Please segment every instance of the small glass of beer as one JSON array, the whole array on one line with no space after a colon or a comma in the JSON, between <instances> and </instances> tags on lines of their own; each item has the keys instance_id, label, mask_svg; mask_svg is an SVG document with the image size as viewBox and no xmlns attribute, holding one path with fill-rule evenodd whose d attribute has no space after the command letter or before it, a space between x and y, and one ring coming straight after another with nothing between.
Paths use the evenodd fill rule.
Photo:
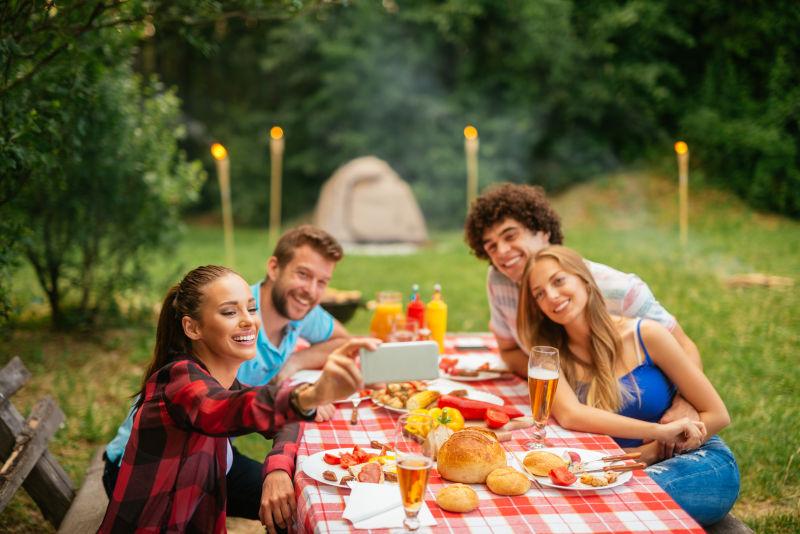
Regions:
<instances>
[{"instance_id":1,"label":"small glass of beer","mask_svg":"<svg viewBox=\"0 0 800 534\"><path fill-rule=\"evenodd\" d=\"M395 449L398 481L406 517L403 524L407 532L418 530L420 523L417 516L423 504L430 470L433 464L434 451L427 436L433 426L434 421L429 415L419 414L404 414L399 418L395 436Z\"/></svg>"},{"instance_id":2,"label":"small glass of beer","mask_svg":"<svg viewBox=\"0 0 800 534\"><path fill-rule=\"evenodd\" d=\"M531 349L528 367L528 381L531 407L534 424L533 432L534 440L527 444L528 449L536 449L545 447L546 427L559 378L559 352L556 348L545 346L536 346Z\"/></svg>"}]
</instances>

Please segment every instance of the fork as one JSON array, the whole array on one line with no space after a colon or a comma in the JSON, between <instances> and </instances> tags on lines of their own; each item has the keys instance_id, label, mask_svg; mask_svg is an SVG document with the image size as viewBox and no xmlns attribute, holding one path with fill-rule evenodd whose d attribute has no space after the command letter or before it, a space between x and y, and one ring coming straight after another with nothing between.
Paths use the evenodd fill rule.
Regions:
<instances>
[{"instance_id":1,"label":"fork","mask_svg":"<svg viewBox=\"0 0 800 534\"><path fill-rule=\"evenodd\" d=\"M357 398L352 400L353 408L351 413L350 424L355 426L358 422L358 407L362 399L360 392L357 392Z\"/></svg>"}]
</instances>

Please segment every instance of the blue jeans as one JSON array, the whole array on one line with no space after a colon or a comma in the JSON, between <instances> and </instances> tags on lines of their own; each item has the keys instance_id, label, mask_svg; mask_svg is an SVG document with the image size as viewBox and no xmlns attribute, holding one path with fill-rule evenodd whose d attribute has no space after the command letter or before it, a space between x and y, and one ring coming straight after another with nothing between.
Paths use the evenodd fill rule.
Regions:
<instances>
[{"instance_id":1,"label":"blue jeans","mask_svg":"<svg viewBox=\"0 0 800 534\"><path fill-rule=\"evenodd\" d=\"M714 436L699 449L671 458L650 466L645 470L654 481L664 490L693 518L702 525L710 525L722 519L730 510L738 497L740 484L740 477L737 464L733 454L721 438Z\"/></svg>"}]
</instances>

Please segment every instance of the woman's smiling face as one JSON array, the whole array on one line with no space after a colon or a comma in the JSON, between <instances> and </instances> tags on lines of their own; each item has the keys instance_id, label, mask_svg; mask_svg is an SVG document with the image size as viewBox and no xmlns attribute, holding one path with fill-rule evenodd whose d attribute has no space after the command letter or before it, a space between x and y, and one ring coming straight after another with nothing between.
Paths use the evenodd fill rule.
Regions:
<instances>
[{"instance_id":1,"label":"woman's smiling face","mask_svg":"<svg viewBox=\"0 0 800 534\"><path fill-rule=\"evenodd\" d=\"M529 282L531 290L531 296L544 315L555 323L564 325L571 322L582 314L588 301L588 293L586 285L580 277L564 270L557 260L546 256L536 261L531 270Z\"/></svg>"},{"instance_id":2,"label":"woman's smiling face","mask_svg":"<svg viewBox=\"0 0 800 534\"><path fill-rule=\"evenodd\" d=\"M233 358L241 361L252 359L257 354L256 343L258 331L261 325L260 315L249 287L245 281L238 275L232 273L221 277L210 283L203 290L203 298L200 306L198 319L195 323L195 331L191 337L194 343L200 343L213 353L219 356Z\"/></svg>"}]
</instances>

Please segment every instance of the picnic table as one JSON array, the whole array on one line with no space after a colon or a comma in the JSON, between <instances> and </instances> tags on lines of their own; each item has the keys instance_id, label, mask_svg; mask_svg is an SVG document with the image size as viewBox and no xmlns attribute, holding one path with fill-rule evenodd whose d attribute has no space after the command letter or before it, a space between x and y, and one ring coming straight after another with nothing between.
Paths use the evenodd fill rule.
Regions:
<instances>
[{"instance_id":1,"label":"picnic table","mask_svg":"<svg viewBox=\"0 0 800 534\"><path fill-rule=\"evenodd\" d=\"M576 491L532 488L522 496L507 497L493 494L483 485L473 485L480 498L479 508L469 513L460 514L443 511L435 502L435 494L448 483L433 470L431 474L426 494L426 502L437 524L432 530L438 532L469 533L534 532L631 532L638 531L704 533L703 529L643 471L636 471L628 482L620 486L594 491ZM329 422L307 424L298 452L298 467L306 457L323 450L357 445L368 446L371 440L391 442L398 415L365 401L360 408L358 425L350 425L348 405L340 405L342 415ZM341 517L349 490L320 483L306 475L299 468L295 480L295 489L298 500L297 525L303 532L354 532L352 524ZM611 454L623 452L609 436L569 431L558 426L552 419L548 427L547 445L602 451ZM476 382L469 384L501 397L529 416L530 409L527 383L519 378ZM446 354L453 355L497 353L496 343L490 334L452 334L446 339ZM529 428L514 431L512 441L503 444L509 451L525 451L524 444L532 438ZM486 348L465 350L456 349L457 341L465 336L480 337Z\"/></svg>"}]
</instances>

